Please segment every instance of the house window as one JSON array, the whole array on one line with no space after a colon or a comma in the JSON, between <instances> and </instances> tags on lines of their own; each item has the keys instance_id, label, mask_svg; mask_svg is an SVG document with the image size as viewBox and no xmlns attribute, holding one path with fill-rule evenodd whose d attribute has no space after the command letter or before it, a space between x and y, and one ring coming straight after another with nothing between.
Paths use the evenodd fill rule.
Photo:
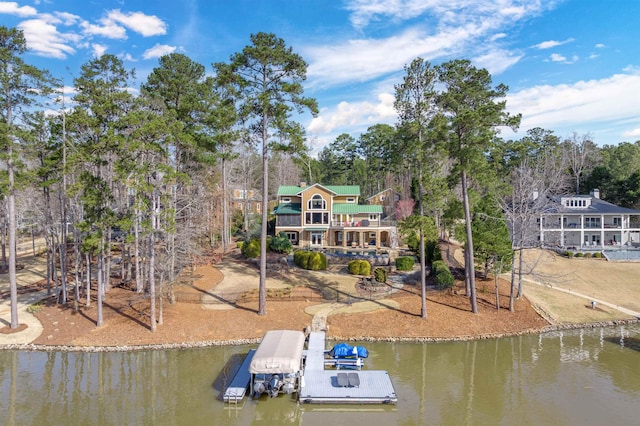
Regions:
<instances>
[{"instance_id":1,"label":"house window","mask_svg":"<svg viewBox=\"0 0 640 426\"><path fill-rule=\"evenodd\" d=\"M346 200L347 203L355 203L355 197L347 197Z\"/></svg>"},{"instance_id":2,"label":"house window","mask_svg":"<svg viewBox=\"0 0 640 426\"><path fill-rule=\"evenodd\" d=\"M326 202L322 197L321 195L317 194L316 194L309 200L308 205L308 209L311 210L326 210Z\"/></svg>"},{"instance_id":3,"label":"house window","mask_svg":"<svg viewBox=\"0 0 640 426\"><path fill-rule=\"evenodd\" d=\"M307 225L311 225L328 224L329 222L329 214L325 212L326 213L318 212L307 212L305 215L305 222Z\"/></svg>"},{"instance_id":4,"label":"house window","mask_svg":"<svg viewBox=\"0 0 640 426\"><path fill-rule=\"evenodd\" d=\"M291 198L289 197L283 197L282 200L283 203L289 203L291 202Z\"/></svg>"},{"instance_id":5,"label":"house window","mask_svg":"<svg viewBox=\"0 0 640 426\"><path fill-rule=\"evenodd\" d=\"M380 196L380 200L382 203L385 199L385 196L383 195Z\"/></svg>"},{"instance_id":6,"label":"house window","mask_svg":"<svg viewBox=\"0 0 640 426\"><path fill-rule=\"evenodd\" d=\"M622 223L622 218L620 217L614 217L613 219L613 223L614 227L619 228L621 227Z\"/></svg>"},{"instance_id":7,"label":"house window","mask_svg":"<svg viewBox=\"0 0 640 426\"><path fill-rule=\"evenodd\" d=\"M369 220L372 221L377 221L378 219L378 218L377 214L370 214L369 216Z\"/></svg>"}]
</instances>

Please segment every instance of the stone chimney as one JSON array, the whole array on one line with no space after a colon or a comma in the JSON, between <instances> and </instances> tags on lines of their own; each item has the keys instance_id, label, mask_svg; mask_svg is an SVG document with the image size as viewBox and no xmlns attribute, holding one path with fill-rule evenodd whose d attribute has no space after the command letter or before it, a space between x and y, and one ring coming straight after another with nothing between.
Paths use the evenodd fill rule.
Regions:
<instances>
[{"instance_id":1,"label":"stone chimney","mask_svg":"<svg viewBox=\"0 0 640 426\"><path fill-rule=\"evenodd\" d=\"M590 195L594 198L600 199L600 194L599 189L595 188L596 189L592 189Z\"/></svg>"},{"instance_id":2,"label":"stone chimney","mask_svg":"<svg viewBox=\"0 0 640 426\"><path fill-rule=\"evenodd\" d=\"M301 181L299 185L300 188L305 188L307 185L306 181Z\"/></svg>"}]
</instances>

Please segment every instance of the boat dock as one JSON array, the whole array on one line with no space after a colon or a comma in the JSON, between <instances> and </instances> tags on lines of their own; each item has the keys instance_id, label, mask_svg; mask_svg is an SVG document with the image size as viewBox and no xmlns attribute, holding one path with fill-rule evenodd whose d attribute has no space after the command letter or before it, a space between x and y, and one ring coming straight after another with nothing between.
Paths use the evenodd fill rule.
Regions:
<instances>
[{"instance_id":1,"label":"boat dock","mask_svg":"<svg viewBox=\"0 0 640 426\"><path fill-rule=\"evenodd\" d=\"M225 402L238 404L243 401L250 383L251 376L249 372L249 366L256 351L255 349L251 349L246 356L243 362L236 373L230 384L226 389L223 395L223 401Z\"/></svg>"},{"instance_id":2,"label":"boat dock","mask_svg":"<svg viewBox=\"0 0 640 426\"><path fill-rule=\"evenodd\" d=\"M361 370L347 373L339 370L325 370L325 332L311 332L308 339L304 372L302 378L302 383L299 395L300 402L322 404L330 403L335 404L397 404L397 397L389 375L387 371L373 370Z\"/></svg>"}]
</instances>

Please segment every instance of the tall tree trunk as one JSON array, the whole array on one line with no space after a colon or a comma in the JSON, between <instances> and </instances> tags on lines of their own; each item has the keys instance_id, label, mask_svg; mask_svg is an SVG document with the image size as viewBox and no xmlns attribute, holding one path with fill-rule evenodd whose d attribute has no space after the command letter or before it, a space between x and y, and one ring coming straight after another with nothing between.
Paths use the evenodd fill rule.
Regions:
<instances>
[{"instance_id":1,"label":"tall tree trunk","mask_svg":"<svg viewBox=\"0 0 640 426\"><path fill-rule=\"evenodd\" d=\"M515 292L516 294L515 285L515 271L516 253L516 249L513 249L511 265L511 272L510 291L509 308L510 312L515 312Z\"/></svg>"},{"instance_id":2,"label":"tall tree trunk","mask_svg":"<svg viewBox=\"0 0 640 426\"><path fill-rule=\"evenodd\" d=\"M135 242L134 240L135 247L134 249L135 265L136 293L142 293L144 288L142 278L142 270L141 259L140 236L141 214L139 207L136 207L135 212L136 216L135 220L134 233Z\"/></svg>"},{"instance_id":3,"label":"tall tree trunk","mask_svg":"<svg viewBox=\"0 0 640 426\"><path fill-rule=\"evenodd\" d=\"M80 290L80 282L81 282L79 274L80 266L80 257L81 255L79 243L80 234L74 226L73 230L74 250L75 277L74 292L74 298L73 309L77 312L79 308Z\"/></svg>"},{"instance_id":4,"label":"tall tree trunk","mask_svg":"<svg viewBox=\"0 0 640 426\"><path fill-rule=\"evenodd\" d=\"M222 204L223 214L222 235L222 239L223 253L227 252L230 241L230 237L229 210L227 191L228 191L227 184L226 167L227 167L224 155L221 161L222 175Z\"/></svg>"},{"instance_id":5,"label":"tall tree trunk","mask_svg":"<svg viewBox=\"0 0 640 426\"><path fill-rule=\"evenodd\" d=\"M1 266L0 271L3 272L8 271L8 261L6 251L6 237L7 239L6 231L6 227L3 222L1 229L0 227L0 236L1 256L2 260L1 261Z\"/></svg>"},{"instance_id":6,"label":"tall tree trunk","mask_svg":"<svg viewBox=\"0 0 640 426\"><path fill-rule=\"evenodd\" d=\"M268 140L267 127L268 121L265 113L262 122L262 155L263 171L262 194L262 211L261 236L260 259L259 299L258 315L262 316L266 315L266 269L267 237L268 183Z\"/></svg>"},{"instance_id":7,"label":"tall tree trunk","mask_svg":"<svg viewBox=\"0 0 640 426\"><path fill-rule=\"evenodd\" d=\"M157 228L157 213L156 196L152 194L152 215L151 219L152 225L151 234L149 240L149 283L150 305L150 327L152 332L156 332L156 300L155 277L155 236Z\"/></svg>"},{"instance_id":8,"label":"tall tree trunk","mask_svg":"<svg viewBox=\"0 0 640 426\"><path fill-rule=\"evenodd\" d=\"M104 254L102 248L98 254L97 261L97 275L98 279L97 298L97 322L96 324L99 328L103 323L103 314L102 310L103 306L102 304L104 291L104 277L103 272ZM102 240L101 243L105 243Z\"/></svg>"},{"instance_id":9,"label":"tall tree trunk","mask_svg":"<svg viewBox=\"0 0 640 426\"><path fill-rule=\"evenodd\" d=\"M15 203L14 169L13 152L13 147L12 136L9 135L7 168L8 166L8 200L9 244L9 274L10 290L11 312L11 321L10 328L15 330L19 326L17 305L18 301L17 296L17 281L16 268L17 264L16 260L17 254L17 229ZM11 123L10 117L7 123Z\"/></svg>"},{"instance_id":10,"label":"tall tree trunk","mask_svg":"<svg viewBox=\"0 0 640 426\"><path fill-rule=\"evenodd\" d=\"M523 254L524 248L521 246L519 250L519 256L518 277L518 290L516 298L519 299L522 297L523 293Z\"/></svg>"},{"instance_id":11,"label":"tall tree trunk","mask_svg":"<svg viewBox=\"0 0 640 426\"><path fill-rule=\"evenodd\" d=\"M468 255L466 259L465 272L469 279L470 295L470 301L472 312L477 313L478 312L477 303L475 281L474 254L473 241L471 225L471 219L466 170L463 168L461 172L462 190L465 219L465 225L467 236L467 245Z\"/></svg>"},{"instance_id":12,"label":"tall tree trunk","mask_svg":"<svg viewBox=\"0 0 640 426\"><path fill-rule=\"evenodd\" d=\"M426 264L425 245L424 230L421 222L420 223L420 248L419 246L420 254L421 285L421 316L423 320L427 320L426 291ZM422 181L422 167L420 164L419 169L419 185L418 192L419 211L421 220L424 216L424 206L422 192L423 192Z\"/></svg>"},{"instance_id":13,"label":"tall tree trunk","mask_svg":"<svg viewBox=\"0 0 640 426\"><path fill-rule=\"evenodd\" d=\"M85 306L88 307L90 306L91 298L90 293L91 295L91 256L88 252L85 256L86 264L86 274L87 272L86 281L86 301Z\"/></svg>"}]
</instances>

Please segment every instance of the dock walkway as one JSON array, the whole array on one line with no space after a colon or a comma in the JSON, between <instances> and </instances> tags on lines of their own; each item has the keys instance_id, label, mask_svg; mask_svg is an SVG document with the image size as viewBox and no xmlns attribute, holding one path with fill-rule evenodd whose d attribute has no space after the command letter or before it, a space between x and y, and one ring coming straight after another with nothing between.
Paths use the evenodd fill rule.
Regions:
<instances>
[{"instance_id":1,"label":"dock walkway","mask_svg":"<svg viewBox=\"0 0 640 426\"><path fill-rule=\"evenodd\" d=\"M225 391L223 395L223 401L230 403L238 403L243 401L250 383L251 377L249 370L249 366L256 351L255 349L251 349L244 360L230 384Z\"/></svg>"},{"instance_id":2,"label":"dock walkway","mask_svg":"<svg viewBox=\"0 0 640 426\"><path fill-rule=\"evenodd\" d=\"M389 375L387 371L371 370L346 373L339 370L325 370L325 332L311 332L309 336L308 347L306 354L306 363L299 398L300 402L305 403L365 404L397 404L397 397Z\"/></svg>"}]
</instances>

